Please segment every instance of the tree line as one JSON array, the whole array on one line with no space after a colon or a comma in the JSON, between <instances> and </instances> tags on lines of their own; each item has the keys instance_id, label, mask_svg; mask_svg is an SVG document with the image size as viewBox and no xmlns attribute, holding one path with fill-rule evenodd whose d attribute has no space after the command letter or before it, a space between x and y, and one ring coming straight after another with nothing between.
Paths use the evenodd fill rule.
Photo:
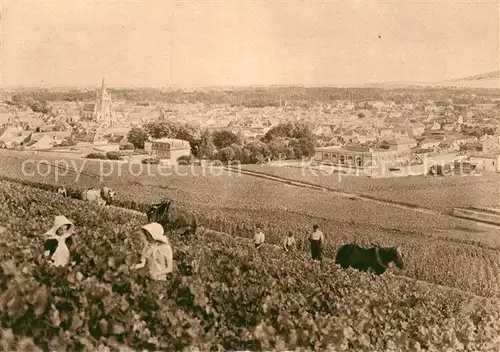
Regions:
<instances>
[{"instance_id":1,"label":"tree line","mask_svg":"<svg viewBox=\"0 0 500 352\"><path fill-rule=\"evenodd\" d=\"M5 102L9 104L16 106L20 108L30 108L34 113L48 114L51 110L49 105L46 100L40 99L40 97L37 97L30 94L17 94L12 96L11 100Z\"/></svg>"},{"instance_id":2,"label":"tree line","mask_svg":"<svg viewBox=\"0 0 500 352\"><path fill-rule=\"evenodd\" d=\"M304 157L310 157L314 155L315 138L307 125L300 123L294 123L290 122L278 125L272 128L260 139L247 139L240 133L224 130L210 131L206 130L202 131L195 127L185 124L179 124L163 121L149 122L141 127L135 127L130 130L127 136L128 141L139 149L143 149L145 143L148 139L171 138L186 140L190 142L192 155L196 158L204 158L214 160L219 160L225 163L238 162L245 164L261 163L267 160L300 159Z\"/></svg>"},{"instance_id":3,"label":"tree line","mask_svg":"<svg viewBox=\"0 0 500 352\"><path fill-rule=\"evenodd\" d=\"M305 87L304 87L267 87L263 88L213 89L200 89L192 91L188 91L177 89L164 90L151 88L129 89L108 89L115 100L122 100L134 102L179 103L189 103L222 104L252 108L271 107L277 107L287 105L308 107L317 102L330 103L340 100L358 101L379 100L392 100L398 104L419 102L428 100L443 101L449 99L459 99L461 103L467 104L488 102L490 97L498 97L498 90L492 89L435 88L429 87L396 88L392 89L368 88ZM41 103L53 101L90 101L96 98L96 90L83 91L79 90L55 91L43 89L17 91L11 100L19 99L23 100L30 99Z\"/></svg>"}]
</instances>

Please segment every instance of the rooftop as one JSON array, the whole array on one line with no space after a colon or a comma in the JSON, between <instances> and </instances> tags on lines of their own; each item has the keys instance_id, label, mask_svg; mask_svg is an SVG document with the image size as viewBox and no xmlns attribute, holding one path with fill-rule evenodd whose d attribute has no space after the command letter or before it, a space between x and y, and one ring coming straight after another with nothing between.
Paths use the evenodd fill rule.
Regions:
<instances>
[{"instance_id":1,"label":"rooftop","mask_svg":"<svg viewBox=\"0 0 500 352\"><path fill-rule=\"evenodd\" d=\"M164 137L166 138L154 139L153 142L167 143L182 142L187 142L187 141L179 139L170 138Z\"/></svg>"},{"instance_id":2,"label":"rooftop","mask_svg":"<svg viewBox=\"0 0 500 352\"><path fill-rule=\"evenodd\" d=\"M183 148L190 148L190 144L189 141L179 139L167 138L159 138L161 139L156 139L151 142L156 143L162 143L169 144L172 149L172 147Z\"/></svg>"},{"instance_id":3,"label":"rooftop","mask_svg":"<svg viewBox=\"0 0 500 352\"><path fill-rule=\"evenodd\" d=\"M404 138L397 140L398 139L393 139L389 141L389 144L393 145L397 145L410 144L416 143L416 140L411 138Z\"/></svg>"},{"instance_id":4,"label":"rooftop","mask_svg":"<svg viewBox=\"0 0 500 352\"><path fill-rule=\"evenodd\" d=\"M440 143L443 139L427 138L425 139L424 140L420 142L420 144L433 143Z\"/></svg>"},{"instance_id":5,"label":"rooftop","mask_svg":"<svg viewBox=\"0 0 500 352\"><path fill-rule=\"evenodd\" d=\"M470 157L473 158L490 159L498 159L496 158L500 157L500 152L496 152L498 153L479 153L471 154Z\"/></svg>"},{"instance_id":6,"label":"rooftop","mask_svg":"<svg viewBox=\"0 0 500 352\"><path fill-rule=\"evenodd\" d=\"M339 150L342 148L339 146L330 146L326 147L318 147L314 149L317 151L334 151Z\"/></svg>"},{"instance_id":7,"label":"rooftop","mask_svg":"<svg viewBox=\"0 0 500 352\"><path fill-rule=\"evenodd\" d=\"M367 152L370 152L370 148L368 147L353 145L347 145L342 149L349 151Z\"/></svg>"},{"instance_id":8,"label":"rooftop","mask_svg":"<svg viewBox=\"0 0 500 352\"><path fill-rule=\"evenodd\" d=\"M379 153L384 152L393 153L394 151L387 149L373 148L361 146L356 146L349 145L342 147L338 146L322 147L315 148L315 151L330 152L355 152L369 154L374 152Z\"/></svg>"},{"instance_id":9,"label":"rooftop","mask_svg":"<svg viewBox=\"0 0 500 352\"><path fill-rule=\"evenodd\" d=\"M95 104L93 103L88 103L90 104L85 104L83 108L83 111L92 111L93 113L95 106Z\"/></svg>"}]
</instances>

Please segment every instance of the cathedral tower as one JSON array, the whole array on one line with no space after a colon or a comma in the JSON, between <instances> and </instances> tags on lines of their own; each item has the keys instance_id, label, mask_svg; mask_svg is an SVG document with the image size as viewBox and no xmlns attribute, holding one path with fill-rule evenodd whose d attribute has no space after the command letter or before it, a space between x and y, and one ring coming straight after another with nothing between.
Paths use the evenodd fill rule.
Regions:
<instances>
[{"instance_id":1,"label":"cathedral tower","mask_svg":"<svg viewBox=\"0 0 500 352\"><path fill-rule=\"evenodd\" d=\"M105 85L105 81L103 77L100 93L99 91L97 94L95 114L95 120L100 123L102 123L109 126L115 123L115 114L112 108L111 94L106 91Z\"/></svg>"}]
</instances>

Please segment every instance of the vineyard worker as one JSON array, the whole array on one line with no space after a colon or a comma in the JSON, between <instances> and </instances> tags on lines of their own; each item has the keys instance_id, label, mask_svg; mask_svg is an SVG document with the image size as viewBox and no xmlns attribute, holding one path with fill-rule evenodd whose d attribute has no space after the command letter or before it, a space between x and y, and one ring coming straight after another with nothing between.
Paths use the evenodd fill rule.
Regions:
<instances>
[{"instance_id":1,"label":"vineyard worker","mask_svg":"<svg viewBox=\"0 0 500 352\"><path fill-rule=\"evenodd\" d=\"M260 227L261 226L256 226L254 238L254 241L255 249L261 248L260 247L264 244L265 240L265 236Z\"/></svg>"},{"instance_id":2,"label":"vineyard worker","mask_svg":"<svg viewBox=\"0 0 500 352\"><path fill-rule=\"evenodd\" d=\"M151 279L165 281L167 278L167 274L172 273L173 269L173 254L171 246L168 239L164 234L164 227L158 223L154 222L142 227L140 232L145 246L142 252L141 262L135 266L135 269L140 269L147 265Z\"/></svg>"},{"instance_id":3,"label":"vineyard worker","mask_svg":"<svg viewBox=\"0 0 500 352\"><path fill-rule=\"evenodd\" d=\"M63 185L57 189L57 192L58 194L63 196L64 197L68 197L68 193L64 185Z\"/></svg>"},{"instance_id":4,"label":"vineyard worker","mask_svg":"<svg viewBox=\"0 0 500 352\"><path fill-rule=\"evenodd\" d=\"M314 225L313 228L313 232L309 238L312 258L314 260L322 261L322 249L324 240L324 236L318 225Z\"/></svg>"},{"instance_id":5,"label":"vineyard worker","mask_svg":"<svg viewBox=\"0 0 500 352\"><path fill-rule=\"evenodd\" d=\"M72 236L74 231L74 224L63 215L55 216L53 227L42 236L45 238L44 247L45 251L44 253L46 257L50 256L51 260L56 267L65 266L69 263L71 256L69 247L73 246L73 240Z\"/></svg>"},{"instance_id":6,"label":"vineyard worker","mask_svg":"<svg viewBox=\"0 0 500 352\"><path fill-rule=\"evenodd\" d=\"M297 249L295 237L293 233L294 232L289 231L284 241L284 250L287 251L294 251Z\"/></svg>"}]
</instances>

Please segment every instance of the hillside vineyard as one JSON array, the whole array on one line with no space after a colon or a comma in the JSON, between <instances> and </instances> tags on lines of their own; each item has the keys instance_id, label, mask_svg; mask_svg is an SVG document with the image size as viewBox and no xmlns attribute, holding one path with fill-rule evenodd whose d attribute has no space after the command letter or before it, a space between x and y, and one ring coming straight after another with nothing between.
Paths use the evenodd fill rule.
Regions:
<instances>
[{"instance_id":1,"label":"hillside vineyard","mask_svg":"<svg viewBox=\"0 0 500 352\"><path fill-rule=\"evenodd\" d=\"M309 263L304 254L285 256L274 246L265 246L261 255L256 255L246 241L232 235L206 230L191 242L172 237L176 270L172 279L163 285L153 284L128 267L137 261L135 254L140 240L133 233L146 219L140 215L133 215L120 209L99 207L76 200L55 197L53 193L2 180L0 187L1 220L6 226L0 238L1 284L4 288L0 298L2 322L2 344L7 350L19 348L25 350L34 344L52 350L97 349L103 344L122 349L181 349L192 346L205 350L222 348L233 350L275 349L284 350L305 349L370 351L465 350L496 351L500 345L500 307L497 301L479 297L467 292L391 275L379 277L351 270L341 271L329 260L323 269L308 273L302 269ZM77 225L77 250L81 256L81 262L72 268L58 269L49 266L42 259L38 236L52 222L52 214L64 212ZM496 270L485 266L485 271Z\"/></svg>"}]
</instances>

